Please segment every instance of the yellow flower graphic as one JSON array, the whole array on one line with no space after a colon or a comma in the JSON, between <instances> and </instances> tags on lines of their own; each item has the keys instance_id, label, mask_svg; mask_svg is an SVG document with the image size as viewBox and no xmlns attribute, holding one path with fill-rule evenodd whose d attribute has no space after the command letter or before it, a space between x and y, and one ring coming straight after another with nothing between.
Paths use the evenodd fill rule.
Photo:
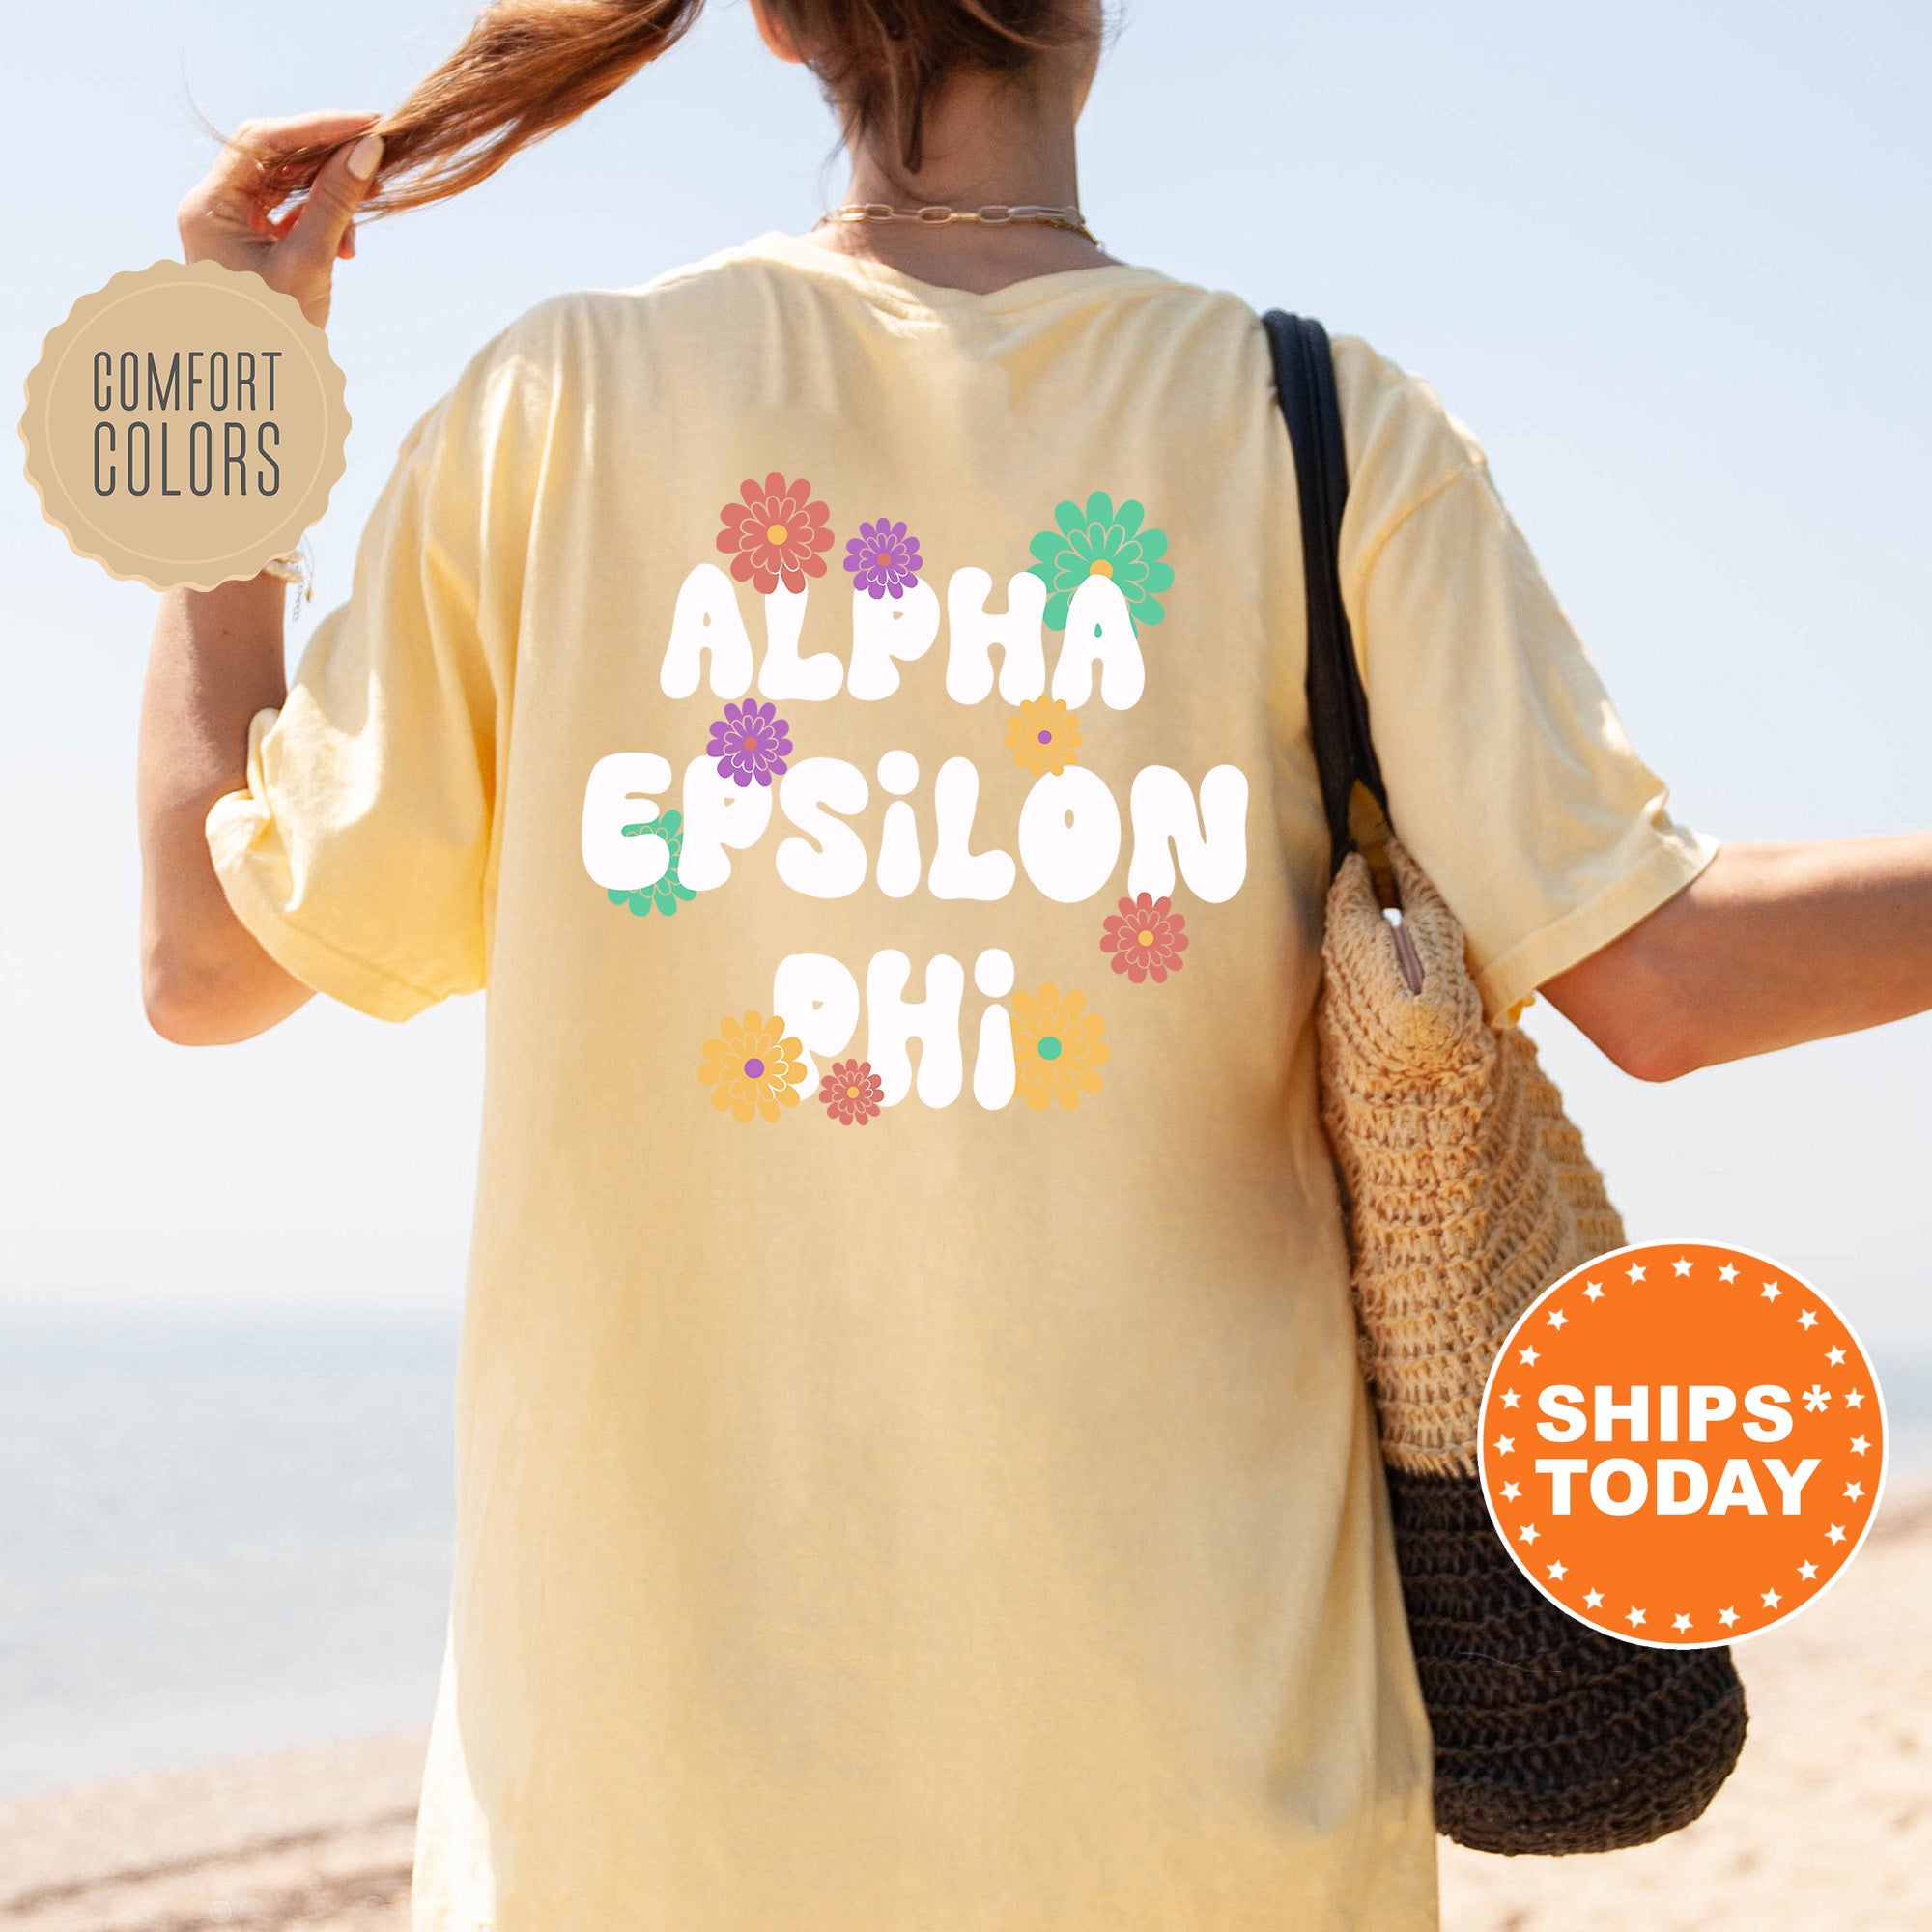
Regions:
<instances>
[{"instance_id":1,"label":"yellow flower graphic","mask_svg":"<svg viewBox=\"0 0 1932 1932\"><path fill-rule=\"evenodd\" d=\"M1009 718L1006 743L1018 766L1033 776L1058 775L1068 765L1077 763L1076 748L1082 743L1078 715L1070 711L1063 699L1022 700L1019 712Z\"/></svg>"},{"instance_id":2,"label":"yellow flower graphic","mask_svg":"<svg viewBox=\"0 0 1932 1932\"><path fill-rule=\"evenodd\" d=\"M1085 1009L1085 994L1074 988L1064 995L1049 981L1035 996L1019 990L1012 995L1019 1093L1032 1110L1044 1111L1055 1098L1069 1112L1080 1104L1081 1095L1098 1094L1103 1083L1096 1069L1110 1060L1110 1048L1102 1037L1106 1026L1101 1015Z\"/></svg>"},{"instance_id":3,"label":"yellow flower graphic","mask_svg":"<svg viewBox=\"0 0 1932 1932\"><path fill-rule=\"evenodd\" d=\"M712 1105L720 1111L729 1110L738 1122L751 1122L755 1112L769 1122L778 1120L781 1108L799 1105L799 1084L805 1073L800 1040L783 1034L783 1020L748 1010L741 1022L727 1016L721 1021L721 1037L705 1041L698 1078L713 1087Z\"/></svg>"}]
</instances>

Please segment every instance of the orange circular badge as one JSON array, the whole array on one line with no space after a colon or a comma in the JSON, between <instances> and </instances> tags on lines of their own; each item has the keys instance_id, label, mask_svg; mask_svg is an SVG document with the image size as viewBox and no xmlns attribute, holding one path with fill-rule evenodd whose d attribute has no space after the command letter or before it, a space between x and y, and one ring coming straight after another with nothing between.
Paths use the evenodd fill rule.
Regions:
<instances>
[{"instance_id":1,"label":"orange circular badge","mask_svg":"<svg viewBox=\"0 0 1932 1932\"><path fill-rule=\"evenodd\" d=\"M1882 1487L1887 1435L1881 1395L1863 1348L1829 1298L1788 1269L1751 1252L1706 1242L1646 1243L1603 1256L1546 1290L1516 1322L1490 1374L1481 1413L1480 1474L1492 1520L1520 1568L1548 1599L1598 1631L1642 1645L1692 1648L1727 1643L1776 1626L1815 1601L1851 1560L1869 1527Z\"/></svg>"}]
</instances>

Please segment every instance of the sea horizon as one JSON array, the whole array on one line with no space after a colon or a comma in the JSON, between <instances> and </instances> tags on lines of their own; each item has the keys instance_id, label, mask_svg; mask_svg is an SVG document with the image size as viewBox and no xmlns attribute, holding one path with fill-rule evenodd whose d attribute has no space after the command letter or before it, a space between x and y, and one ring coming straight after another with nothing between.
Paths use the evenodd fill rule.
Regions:
<instances>
[{"instance_id":1,"label":"sea horizon","mask_svg":"<svg viewBox=\"0 0 1932 1932\"><path fill-rule=\"evenodd\" d=\"M452 1538L453 1383L460 1316L448 1302L315 1307L63 1298L0 1298L0 1799L428 1723L442 1649ZM1892 1447L1888 1483L1932 1478L1932 1353L1867 1338L1886 1397Z\"/></svg>"},{"instance_id":2,"label":"sea horizon","mask_svg":"<svg viewBox=\"0 0 1932 1932\"><path fill-rule=\"evenodd\" d=\"M384 1309L0 1301L0 1799L429 1721L442 1648L450 1569L456 1309L433 1304Z\"/></svg>"}]
</instances>

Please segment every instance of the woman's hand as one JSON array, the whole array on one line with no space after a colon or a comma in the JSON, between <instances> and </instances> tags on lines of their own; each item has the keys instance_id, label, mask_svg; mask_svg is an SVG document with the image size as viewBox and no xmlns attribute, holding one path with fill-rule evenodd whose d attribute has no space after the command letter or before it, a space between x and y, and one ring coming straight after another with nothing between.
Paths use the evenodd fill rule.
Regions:
<instances>
[{"instance_id":1,"label":"woman's hand","mask_svg":"<svg viewBox=\"0 0 1932 1932\"><path fill-rule=\"evenodd\" d=\"M178 225L186 262L213 260L232 270L255 271L272 288L294 296L312 324L325 327L329 312L333 263L355 253L353 220L382 160L383 138L369 131L380 116L364 113L329 112L244 123L205 178L179 205ZM263 160L269 156L339 142L298 206L277 216L273 193L263 185Z\"/></svg>"}]
</instances>

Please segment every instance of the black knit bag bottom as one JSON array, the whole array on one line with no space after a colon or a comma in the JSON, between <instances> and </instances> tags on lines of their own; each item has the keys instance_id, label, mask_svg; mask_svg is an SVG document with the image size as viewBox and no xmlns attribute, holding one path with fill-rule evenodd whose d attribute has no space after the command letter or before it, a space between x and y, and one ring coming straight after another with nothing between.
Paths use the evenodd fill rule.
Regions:
<instances>
[{"instance_id":1,"label":"black knit bag bottom","mask_svg":"<svg viewBox=\"0 0 1932 1932\"><path fill-rule=\"evenodd\" d=\"M1476 1478L1406 1474L1386 1470L1399 1566L1421 1689L1434 1730L1435 1828L1463 1846L1495 1853L1547 1855L1605 1851L1647 1843L1689 1824L1702 1813L1738 1760L1747 1725L1743 1690L1728 1649L1651 1649L1601 1634L1555 1607L1523 1578L1491 1522Z\"/></svg>"}]
</instances>

